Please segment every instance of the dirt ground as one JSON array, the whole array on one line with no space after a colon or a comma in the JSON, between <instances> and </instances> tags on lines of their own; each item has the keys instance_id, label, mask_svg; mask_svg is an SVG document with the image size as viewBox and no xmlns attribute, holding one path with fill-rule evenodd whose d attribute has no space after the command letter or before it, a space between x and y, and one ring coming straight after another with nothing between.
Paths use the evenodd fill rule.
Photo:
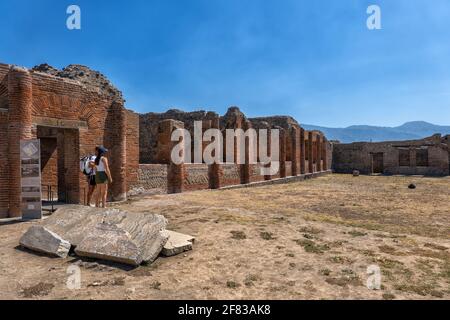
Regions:
<instances>
[{"instance_id":1,"label":"dirt ground","mask_svg":"<svg viewBox=\"0 0 450 320\"><path fill-rule=\"evenodd\" d=\"M330 175L316 179L292 184L222 191L204 191L172 195L152 195L120 205L122 209L162 214L169 220L170 229L196 236L194 251L171 258L160 258L152 265L132 269L69 257L65 260L32 254L18 247L19 238L32 223L0 224L0 299L450 299L450 178L439 178ZM69 290L66 284L68 277L67 268L74 264L81 268L82 287L78 290ZM368 290L367 283L369 266L378 266L381 271L381 290ZM414 191L408 188L410 182L418 185Z\"/></svg>"}]
</instances>

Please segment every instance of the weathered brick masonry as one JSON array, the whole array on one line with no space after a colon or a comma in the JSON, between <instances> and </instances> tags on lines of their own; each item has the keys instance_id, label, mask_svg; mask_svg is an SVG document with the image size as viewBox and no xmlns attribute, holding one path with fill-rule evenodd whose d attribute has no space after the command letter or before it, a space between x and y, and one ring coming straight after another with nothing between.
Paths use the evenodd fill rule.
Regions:
<instances>
[{"instance_id":1,"label":"weathered brick masonry","mask_svg":"<svg viewBox=\"0 0 450 320\"><path fill-rule=\"evenodd\" d=\"M164 114L152 113L141 115L125 109L122 94L101 74L83 66L72 65L60 70L44 64L29 70L0 63L0 129L2 133L0 139L0 217L20 216L20 172L19 139L39 138L41 142L42 182L44 186L51 186L59 199L71 203L83 203L88 186L84 176L80 173L78 164L80 157L94 152L95 146L104 145L110 150L109 157L114 182L111 187L112 200L124 200L129 190L136 187L165 189L170 193L202 189L218 189L226 186L268 181L329 169L331 162L331 144L327 143L322 133L305 131L293 117L280 116L259 118L248 118L236 107L231 107L225 115L221 117L214 112L201 111L189 113L177 110L170 110ZM234 143L234 161L210 165L199 163L172 164L170 151L178 143L171 141L172 132L179 128L187 128L194 137L194 121L202 121L203 130L200 134L211 128L218 128L226 138L226 129L280 129L280 172L274 175L261 175L261 166L248 163L250 159L249 148L250 140L246 137L246 164L236 164L240 157L237 136L230 141L224 140L221 148L225 157L227 144ZM210 142L204 142L199 146L202 151ZM191 146L192 156L196 148L194 141Z\"/></svg>"},{"instance_id":2,"label":"weathered brick masonry","mask_svg":"<svg viewBox=\"0 0 450 320\"><path fill-rule=\"evenodd\" d=\"M110 186L113 200L125 199L129 185L136 183L138 179L138 157L139 153L138 136L138 116L124 108L124 100L115 92L110 91L106 93L99 88L91 87L77 80L77 76L86 78L86 68L76 76L70 75L72 79L33 70L0 64L0 129L2 133L0 140L0 217L20 216L20 164L19 143L20 139L41 138L43 184L51 184L58 193L59 198L71 203L78 203L84 201L84 191L87 186L85 177L79 172L79 157L93 152L96 145L104 145L111 150L109 155L114 183ZM75 67L67 70L74 72L79 69Z\"/></svg>"},{"instance_id":3,"label":"weathered brick masonry","mask_svg":"<svg viewBox=\"0 0 450 320\"><path fill-rule=\"evenodd\" d=\"M248 118L236 107L231 107L224 116L220 117L215 113L206 111L188 112L173 110L161 114L155 113L140 115L140 155L141 167L138 186L155 186L155 181L161 178L161 172L154 166L166 165L168 178L167 188L170 193L186 190L215 189L233 185L253 183L330 170L331 166L331 145L320 131L305 131L293 117L282 116L255 118ZM280 172L273 176L261 175L261 166L249 164L249 139L246 137L246 164L238 165L236 160L240 157L237 145L239 141L237 137L233 137L234 151L234 163L227 163L226 158L227 141L226 136L226 129L240 129L247 130L253 127L258 133L258 129L280 129ZM176 143L171 142L171 134L176 128L185 127L194 137L194 121L202 121L203 127L203 132L210 128L219 128L224 135L223 148L223 163L208 166L202 163L186 163L177 166L171 165L170 156L172 148ZM194 155L194 141L191 146L192 155ZM209 143L203 143L203 148Z\"/></svg>"},{"instance_id":4,"label":"weathered brick masonry","mask_svg":"<svg viewBox=\"0 0 450 320\"><path fill-rule=\"evenodd\" d=\"M397 141L374 143L363 143L341 144L337 143L333 145L333 170L338 173L350 173L354 170L358 170L363 174L383 174L392 175L396 174L409 175L448 176L449 174L450 153L449 136L443 137L438 134L431 137L420 140L404 141Z\"/></svg>"}]
</instances>

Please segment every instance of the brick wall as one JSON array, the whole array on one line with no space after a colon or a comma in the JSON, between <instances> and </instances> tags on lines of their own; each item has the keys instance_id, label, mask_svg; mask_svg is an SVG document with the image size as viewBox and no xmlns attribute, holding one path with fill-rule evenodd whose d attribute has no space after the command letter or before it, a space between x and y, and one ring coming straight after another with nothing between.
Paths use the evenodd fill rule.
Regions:
<instances>
[{"instance_id":1,"label":"brick wall","mask_svg":"<svg viewBox=\"0 0 450 320\"><path fill-rule=\"evenodd\" d=\"M128 110L127 113L127 122L126 145L127 149L126 168L127 182L129 187L133 186L138 182L139 178L139 115L133 112Z\"/></svg>"},{"instance_id":2,"label":"brick wall","mask_svg":"<svg viewBox=\"0 0 450 320\"><path fill-rule=\"evenodd\" d=\"M402 141L371 143L333 144L332 148L333 152L332 165L333 170L338 173L350 173L354 170L358 170L363 174L372 174L372 154L383 154L383 174L393 175L397 174L406 175L418 175L441 176L449 175L449 162L448 147L442 143L440 136L433 136L422 140ZM428 149L428 166L418 166L416 162L416 150L424 148ZM409 166L399 160L405 157L407 154Z\"/></svg>"},{"instance_id":3,"label":"brick wall","mask_svg":"<svg viewBox=\"0 0 450 320\"><path fill-rule=\"evenodd\" d=\"M9 164L7 155L8 153L8 134L4 134L8 132L8 112L5 110L0 110L0 132L4 133L0 135L0 218L4 218L8 216L9 202Z\"/></svg>"},{"instance_id":4,"label":"brick wall","mask_svg":"<svg viewBox=\"0 0 450 320\"><path fill-rule=\"evenodd\" d=\"M40 138L41 152L41 161L42 183L43 186L48 186L48 185L56 187L55 191L57 190L58 180L58 168L57 164L58 160L57 153L57 141L56 137L54 138Z\"/></svg>"},{"instance_id":5,"label":"brick wall","mask_svg":"<svg viewBox=\"0 0 450 320\"><path fill-rule=\"evenodd\" d=\"M184 182L185 190L201 190L209 188L208 165L204 164L185 164L185 168L186 172Z\"/></svg>"},{"instance_id":6,"label":"brick wall","mask_svg":"<svg viewBox=\"0 0 450 320\"><path fill-rule=\"evenodd\" d=\"M68 198L70 202L75 203L84 200L83 188L87 188L86 177L79 172L79 157L94 153L95 146L104 145L111 150L109 156L114 182L111 188L113 196L119 197L126 194L127 183L132 184L138 181L138 157L139 153L138 136L138 115L124 109L122 101L102 93L94 88L88 88L78 82L20 68L12 69L9 65L0 64L0 128L5 134L0 137L0 149L2 156L0 162L0 182L8 175L8 183L2 183L0 187L0 217L8 210L10 216L20 215L20 170L17 166L19 159L19 140L25 138L42 138L42 172L43 184L59 185L60 197ZM51 137L40 132L51 127L57 128Z\"/></svg>"},{"instance_id":7,"label":"brick wall","mask_svg":"<svg viewBox=\"0 0 450 320\"><path fill-rule=\"evenodd\" d=\"M236 185L240 184L240 172L239 165L235 164L223 164L222 167L223 173L222 182L222 186Z\"/></svg>"},{"instance_id":8,"label":"brick wall","mask_svg":"<svg viewBox=\"0 0 450 320\"><path fill-rule=\"evenodd\" d=\"M129 187L134 188L144 188L145 190L158 189L162 189L167 190L167 175L168 165L164 164L140 164L138 171L138 181Z\"/></svg>"},{"instance_id":9,"label":"brick wall","mask_svg":"<svg viewBox=\"0 0 450 320\"><path fill-rule=\"evenodd\" d=\"M170 110L164 113L149 113L139 115L139 129L140 133L139 137L140 153L140 163L144 164L159 163L167 163L167 150L170 145L170 136L168 142L166 137L161 137L161 133L163 132L159 126L162 121L167 120L174 120L182 122L184 124L184 128L190 132L192 137L194 136L194 121L210 121L216 118L218 115L213 112L202 111L190 112L185 112L178 110ZM205 130L207 126L205 122ZM165 142L162 141L164 138Z\"/></svg>"}]
</instances>

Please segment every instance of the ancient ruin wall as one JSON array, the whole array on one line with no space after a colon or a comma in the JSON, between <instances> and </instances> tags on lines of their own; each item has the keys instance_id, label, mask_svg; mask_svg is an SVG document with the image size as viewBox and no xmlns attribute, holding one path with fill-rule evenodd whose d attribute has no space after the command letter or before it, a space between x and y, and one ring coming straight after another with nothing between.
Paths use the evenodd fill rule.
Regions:
<instances>
[{"instance_id":1,"label":"ancient ruin wall","mask_svg":"<svg viewBox=\"0 0 450 320\"><path fill-rule=\"evenodd\" d=\"M165 120L176 120L184 123L185 129L189 130L193 138L194 134L194 121L205 121L204 129L209 129L208 122L219 116L216 113L204 111L186 112L174 109L163 113L149 113L139 115L140 141L139 139L140 151L140 164L149 164L168 163L168 159L167 154L170 154L170 150L168 150L168 143L161 144L161 140L160 138L161 132L160 123Z\"/></svg>"},{"instance_id":2,"label":"ancient ruin wall","mask_svg":"<svg viewBox=\"0 0 450 320\"><path fill-rule=\"evenodd\" d=\"M449 175L449 157L448 146L439 134L434 136L420 140L404 141L398 141L374 143L367 143L363 142L359 143L343 144L337 143L333 144L332 169L337 173L351 173L355 170L359 171L363 174L370 174L374 173L373 154L379 154L382 160L382 173L389 175L401 174L402 175L415 175L444 176ZM425 153L423 164L419 159L421 153Z\"/></svg>"},{"instance_id":3,"label":"ancient ruin wall","mask_svg":"<svg viewBox=\"0 0 450 320\"><path fill-rule=\"evenodd\" d=\"M139 129L139 114L129 110L127 110L126 120L127 124L126 139L126 173L128 188L129 190L132 186L136 185L139 179Z\"/></svg>"},{"instance_id":4,"label":"ancient ruin wall","mask_svg":"<svg viewBox=\"0 0 450 320\"><path fill-rule=\"evenodd\" d=\"M0 185L0 215L4 216L6 212L14 216L20 214L20 176L18 142L24 138L42 138L44 156L43 183L56 184L57 164L65 172L63 177L57 176L58 183L70 187L70 194L65 200L75 203L83 199L82 189L86 184L86 179L79 171L78 163L80 155L93 153L95 146L103 144L111 150L110 156L114 182L112 186L112 193L115 198L123 198L127 188L126 173L127 169L126 164L129 160L129 166L136 166L135 170L131 168L129 176L137 180L138 129L127 128L127 119L133 125L137 125L137 118L129 117L120 98L80 83L80 82L26 69L0 65L0 128L5 129L1 139L0 181L9 181ZM50 128L56 128L52 134L40 132L40 128ZM132 149L127 159L127 148ZM128 147L124 137L128 136Z\"/></svg>"},{"instance_id":5,"label":"ancient ruin wall","mask_svg":"<svg viewBox=\"0 0 450 320\"><path fill-rule=\"evenodd\" d=\"M8 131L8 83L8 79L7 75L9 71L9 65L0 64L0 132L3 134L0 134L0 218L4 218L8 216L9 192L9 164L7 155L8 153L8 135L6 134Z\"/></svg>"}]
</instances>

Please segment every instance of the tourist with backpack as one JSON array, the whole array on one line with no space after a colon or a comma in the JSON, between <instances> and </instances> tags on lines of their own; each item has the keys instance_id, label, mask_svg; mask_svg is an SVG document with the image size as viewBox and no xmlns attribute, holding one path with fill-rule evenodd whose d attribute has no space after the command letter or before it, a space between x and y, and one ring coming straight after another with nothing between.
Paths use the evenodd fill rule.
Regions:
<instances>
[{"instance_id":1,"label":"tourist with backpack","mask_svg":"<svg viewBox=\"0 0 450 320\"><path fill-rule=\"evenodd\" d=\"M109 168L109 164L108 160L105 155L109 151L105 147L101 146L97 148L97 156L95 160L95 179L96 187L98 190L97 195L97 199L96 203L98 207L101 202L101 207L105 208L106 206L108 188L108 184L113 183L111 173Z\"/></svg>"},{"instance_id":2,"label":"tourist with backpack","mask_svg":"<svg viewBox=\"0 0 450 320\"><path fill-rule=\"evenodd\" d=\"M95 173L95 162L96 156L94 155L90 155L80 159L80 169L84 175L86 175L89 188L88 191L87 197L87 201L86 205L88 206L92 206L91 202L92 200L93 195L96 189ZM98 207L99 206L98 199L96 199L96 207ZM94 148L97 154L98 147Z\"/></svg>"}]
</instances>

